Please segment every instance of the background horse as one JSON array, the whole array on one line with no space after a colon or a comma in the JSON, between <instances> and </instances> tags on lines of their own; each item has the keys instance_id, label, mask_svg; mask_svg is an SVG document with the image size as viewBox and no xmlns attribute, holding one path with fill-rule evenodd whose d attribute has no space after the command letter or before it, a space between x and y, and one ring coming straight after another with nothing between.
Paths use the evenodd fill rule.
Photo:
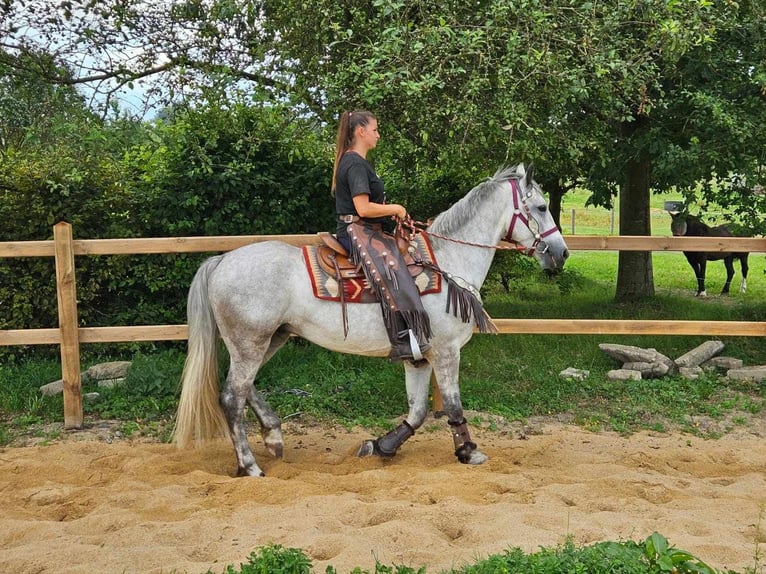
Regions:
<instances>
[{"instance_id":1,"label":"background horse","mask_svg":"<svg viewBox=\"0 0 766 574\"><path fill-rule=\"evenodd\" d=\"M281 242L271 241L251 244L205 260L191 283L187 305L189 340L173 439L179 447L217 436L230 436L235 448L239 475L263 476L247 441L243 414L248 404L257 416L266 449L275 457L282 456L283 442L280 420L253 385L257 372L291 336L299 336L333 351L371 356L387 357L390 347L379 304L349 304L347 310L349 333L345 337L340 303L314 298L302 250ZM447 282L456 282L477 298L500 240L505 238L536 259L545 271L560 272L568 255L567 247L551 216L533 174L521 165L499 171L490 179L478 185L452 207L435 218L425 233L429 234L435 259ZM434 372L460 463L479 464L488 459L471 440L461 402L458 381L460 350L472 336L476 316L459 317L449 311L448 289L422 297L423 304L430 317L433 334L425 365L404 364L409 413L394 430L377 439L363 442L358 456L374 455L391 456L423 423L427 415L430 378ZM219 396L217 341L219 333L229 352L230 362L225 384Z\"/></svg>"},{"instance_id":2,"label":"background horse","mask_svg":"<svg viewBox=\"0 0 766 574\"><path fill-rule=\"evenodd\" d=\"M696 296L703 297L707 296L705 285L706 265L708 260L712 261L723 260L726 268L727 276L721 294L728 294L734 273L733 260L739 259L742 276L740 288L741 293L746 292L748 269L748 253L744 252L737 253L723 252L683 252L694 272L698 283ZM710 227L695 216L682 212L680 213L671 213L672 220L671 231L674 236L730 237L735 237L726 224L715 227Z\"/></svg>"}]
</instances>

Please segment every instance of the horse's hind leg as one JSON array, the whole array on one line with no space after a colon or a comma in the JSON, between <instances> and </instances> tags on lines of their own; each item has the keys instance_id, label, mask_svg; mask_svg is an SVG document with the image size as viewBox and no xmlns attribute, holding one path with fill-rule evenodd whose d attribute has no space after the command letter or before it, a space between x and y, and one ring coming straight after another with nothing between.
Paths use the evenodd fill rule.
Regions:
<instances>
[{"instance_id":1,"label":"horse's hind leg","mask_svg":"<svg viewBox=\"0 0 766 574\"><path fill-rule=\"evenodd\" d=\"M429 385L432 368L429 363L418 367L410 363L405 363L406 390L408 398L409 410L408 417L393 430L378 439L364 441L357 453L361 457L372 455L388 457L393 456L402 444L414 434L415 430L422 425L427 415Z\"/></svg>"},{"instance_id":2,"label":"horse's hind leg","mask_svg":"<svg viewBox=\"0 0 766 574\"><path fill-rule=\"evenodd\" d=\"M262 364L270 343L270 339L262 343L238 341L235 345L227 339L226 343L230 356L230 366L226 379L226 383L220 395L220 403L225 415L229 428L238 464L237 476L264 476L263 472L257 464L247 439L244 412L247 402L253 399L253 381L258 370Z\"/></svg>"},{"instance_id":3,"label":"horse's hind leg","mask_svg":"<svg viewBox=\"0 0 766 574\"><path fill-rule=\"evenodd\" d=\"M258 418L264 443L270 454L276 458L282 458L283 452L283 437L281 429L281 421L261 395L256 389L254 385L251 385L247 402ZM261 364L262 366L282 347L292 335L286 331L278 330L272 337L270 344Z\"/></svg>"},{"instance_id":4,"label":"horse's hind leg","mask_svg":"<svg viewBox=\"0 0 766 574\"><path fill-rule=\"evenodd\" d=\"M721 294L725 295L729 294L730 289L730 285L734 275L733 256L729 256L724 259L724 263L726 270L727 277L723 288Z\"/></svg>"},{"instance_id":5,"label":"horse's hind leg","mask_svg":"<svg viewBox=\"0 0 766 574\"><path fill-rule=\"evenodd\" d=\"M705 257L701 257L697 262L696 266L695 271L697 277L698 285L698 290L696 295L699 297L707 297L705 282L706 272L706 264L707 262Z\"/></svg>"},{"instance_id":6,"label":"horse's hind leg","mask_svg":"<svg viewBox=\"0 0 766 574\"><path fill-rule=\"evenodd\" d=\"M746 293L747 285L747 277L749 269L748 260L748 253L744 253L739 255L740 263L741 267L742 281L740 287L740 293Z\"/></svg>"},{"instance_id":7,"label":"horse's hind leg","mask_svg":"<svg viewBox=\"0 0 766 574\"><path fill-rule=\"evenodd\" d=\"M281 420L266 402L261 394L256 390L254 385L251 385L247 402L258 418L264 443L269 453L276 458L282 458L283 452L283 438L281 430Z\"/></svg>"}]
</instances>

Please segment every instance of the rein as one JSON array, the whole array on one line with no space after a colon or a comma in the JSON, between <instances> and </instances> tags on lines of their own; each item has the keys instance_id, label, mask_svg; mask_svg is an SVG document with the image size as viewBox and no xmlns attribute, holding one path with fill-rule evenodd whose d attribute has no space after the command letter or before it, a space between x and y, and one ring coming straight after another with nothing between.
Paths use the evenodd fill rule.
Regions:
<instances>
[{"instance_id":1,"label":"rein","mask_svg":"<svg viewBox=\"0 0 766 574\"><path fill-rule=\"evenodd\" d=\"M526 202L526 198L531 196L531 192L524 196L519 188L517 179L510 179L509 184L511 185L514 209L504 241L512 244L511 246L493 245L478 243L451 238L428 230L428 224L423 222L414 220L409 216L397 223L398 230L404 231L405 226L410 232L403 235L421 233L444 240L463 245L492 249L519 251L531 256L538 250L538 246L542 245L541 253L546 253L549 247L543 239L558 231L556 226L542 233L533 233L535 238L531 247L527 247L512 238L513 231L516 224L519 220L531 231L530 221L537 223L535 219L531 216L531 212Z\"/></svg>"}]
</instances>

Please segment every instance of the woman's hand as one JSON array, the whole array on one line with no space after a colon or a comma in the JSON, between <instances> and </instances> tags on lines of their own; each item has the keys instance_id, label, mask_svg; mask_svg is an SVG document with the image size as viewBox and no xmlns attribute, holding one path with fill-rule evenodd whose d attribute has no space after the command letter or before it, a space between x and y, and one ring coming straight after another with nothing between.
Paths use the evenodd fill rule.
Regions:
<instances>
[{"instance_id":1,"label":"woman's hand","mask_svg":"<svg viewBox=\"0 0 766 574\"><path fill-rule=\"evenodd\" d=\"M407 212L405 207L399 204L391 204L391 208L396 208L394 213L393 216L394 217L398 219L406 219L407 215Z\"/></svg>"}]
</instances>

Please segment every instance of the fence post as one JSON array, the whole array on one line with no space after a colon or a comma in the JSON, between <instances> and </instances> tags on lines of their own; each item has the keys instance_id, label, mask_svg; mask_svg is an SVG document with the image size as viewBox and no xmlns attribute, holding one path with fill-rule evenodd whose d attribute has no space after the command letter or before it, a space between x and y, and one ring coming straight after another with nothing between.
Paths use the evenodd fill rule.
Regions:
<instances>
[{"instance_id":1,"label":"fence post","mask_svg":"<svg viewBox=\"0 0 766 574\"><path fill-rule=\"evenodd\" d=\"M431 392L432 400L432 411L435 418L439 418L445 414L444 409L442 396L436 380L435 374L433 370L430 379Z\"/></svg>"},{"instance_id":2,"label":"fence post","mask_svg":"<svg viewBox=\"0 0 766 574\"><path fill-rule=\"evenodd\" d=\"M81 385L79 343L75 272L71 225L65 222L61 222L53 226L58 307L64 407L64 429L82 428L83 422L82 390Z\"/></svg>"}]
</instances>

